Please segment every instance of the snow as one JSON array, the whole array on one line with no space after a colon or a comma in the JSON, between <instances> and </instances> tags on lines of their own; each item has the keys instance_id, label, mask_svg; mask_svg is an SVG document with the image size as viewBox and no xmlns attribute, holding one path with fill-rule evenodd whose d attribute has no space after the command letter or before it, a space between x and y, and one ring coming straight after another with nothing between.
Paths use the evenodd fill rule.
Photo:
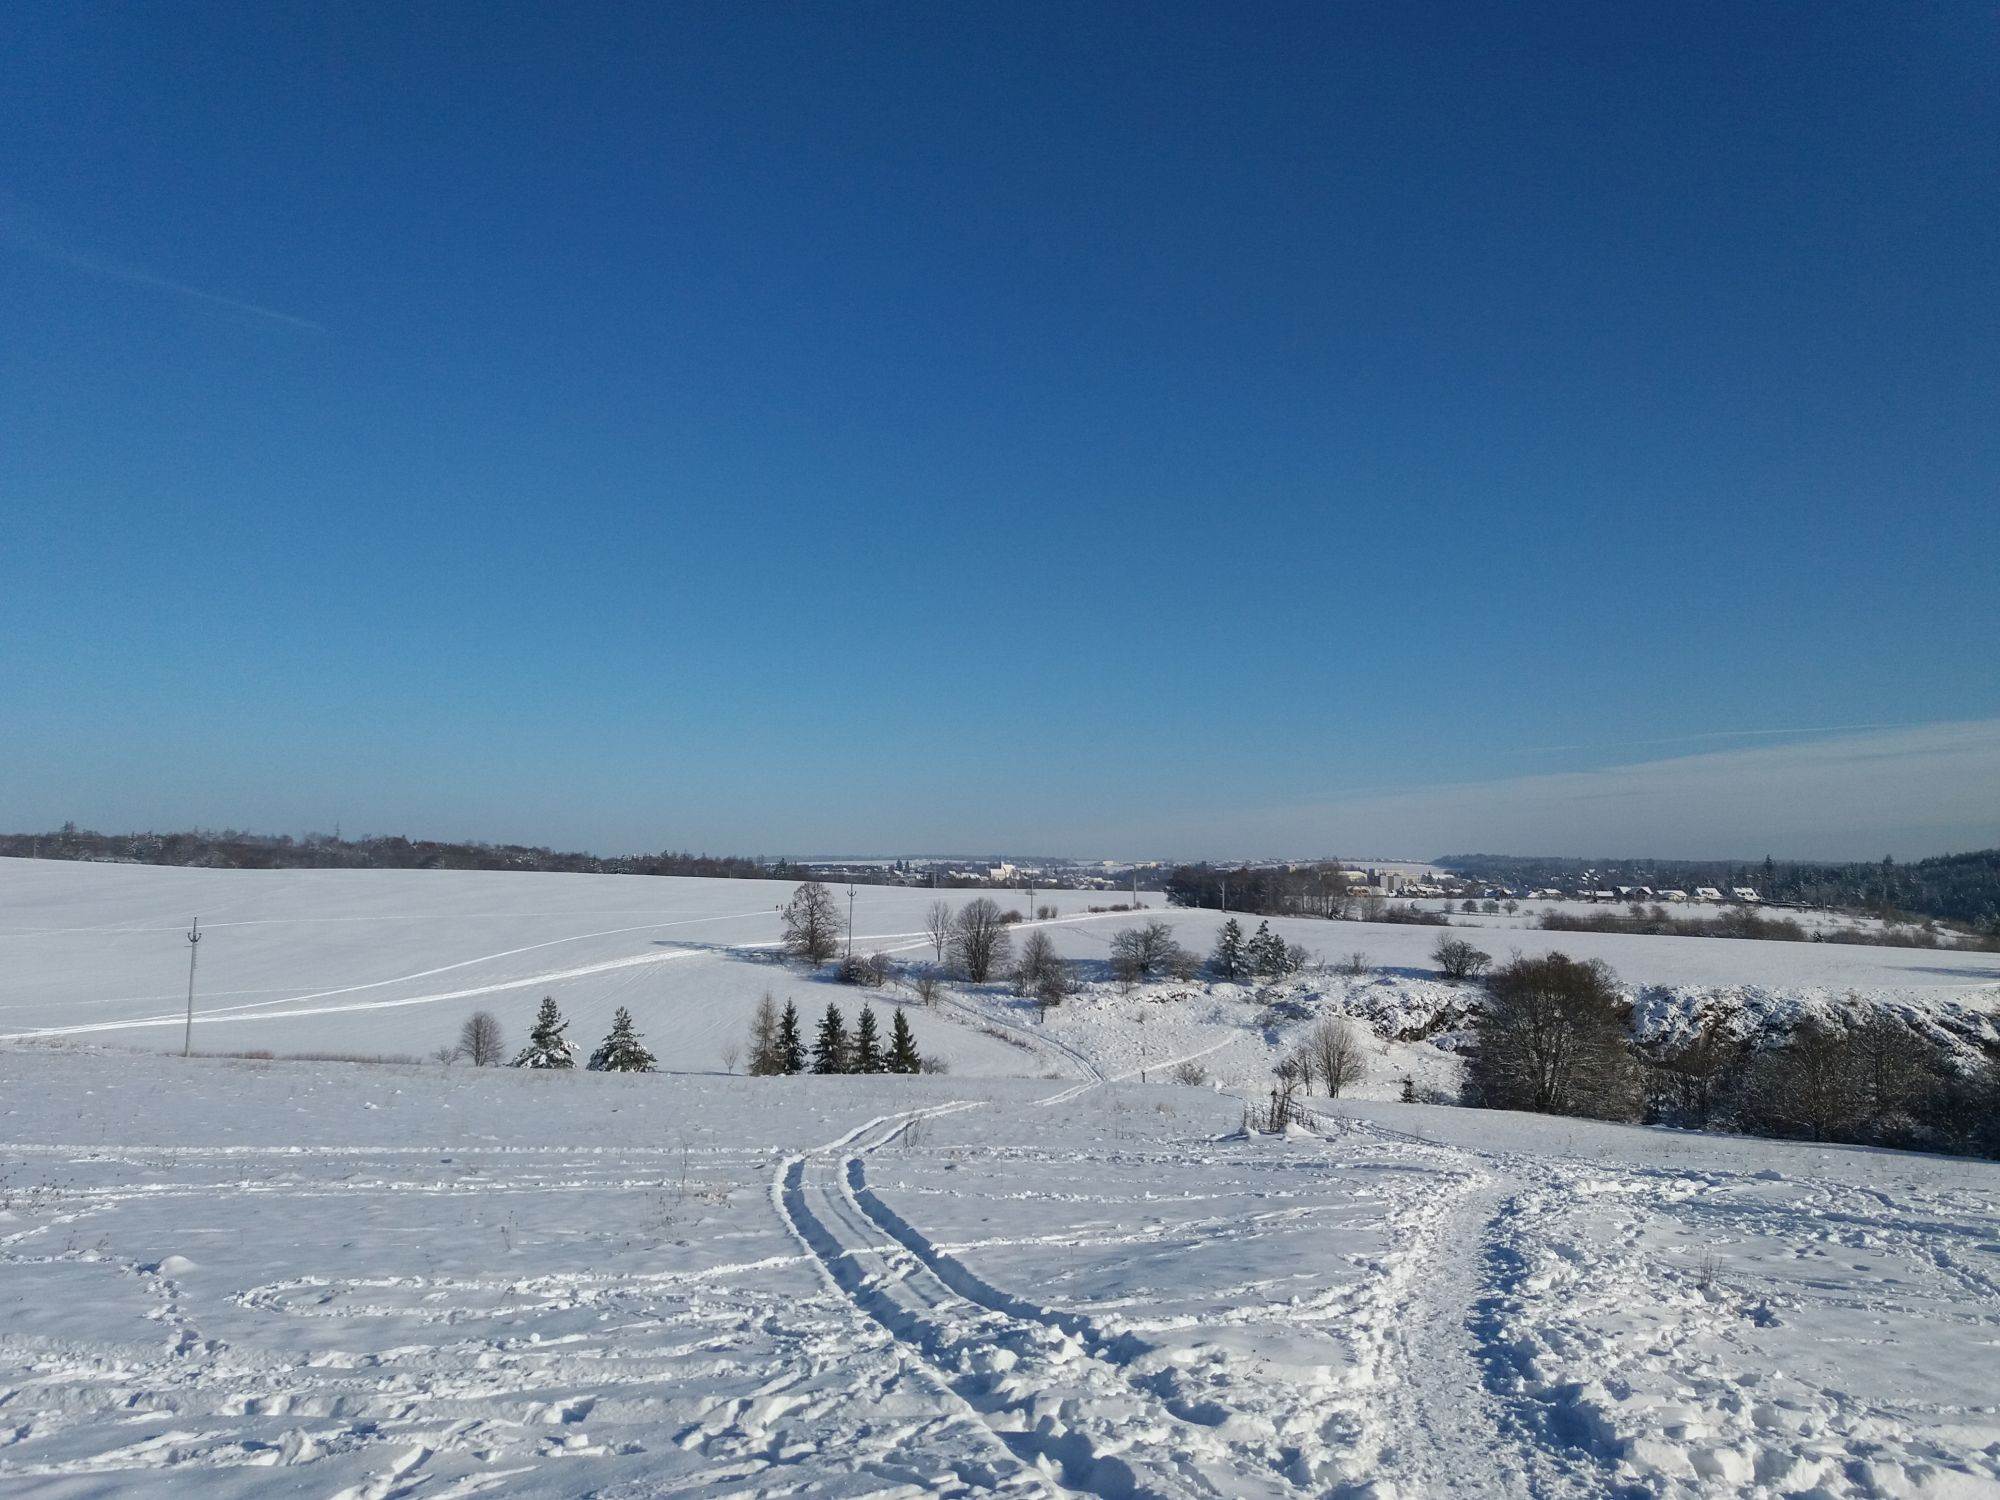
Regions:
<instances>
[{"instance_id":1,"label":"snow","mask_svg":"<svg viewBox=\"0 0 2000 1500\"><path fill-rule=\"evenodd\" d=\"M587 1056L623 1004L665 1068L721 1070L764 990L814 1016L829 1002L887 1004L908 992L853 992L776 962L777 909L795 887L781 882L517 873L398 871L225 871L0 859L0 1037L62 1034L161 1050L180 1050L187 983L187 922L201 915L195 1046L200 1050L430 1055L477 1009L493 1009L518 1048L542 994L554 994L572 1022L569 1035ZM1608 961L1662 1033L1713 1008L1751 1003L1775 1014L1844 1004L1848 995L1933 1016L1953 1036L1991 1036L2000 1007L2000 956L1992 953L1532 930L1485 916L1455 918L1454 932L1505 958L1554 950ZM1366 984L1339 986L1342 1002L1381 1016L1400 1011L1414 1028L1451 997L1429 958L1441 928L1274 918L1273 930L1333 964L1360 951L1373 967ZM860 886L855 901L856 948L914 961L930 956L922 912L936 898L957 905L982 893ZM1086 911L1104 892L1036 892L1060 914L1046 929L1061 954L1105 977L1111 935L1135 917ZM944 1026L913 1012L920 1047L945 1057L956 1073L1005 1076L1023 1072L1023 1051L974 1027ZM1159 895L1141 895L1189 948L1208 951L1222 914L1165 908ZM1074 1060L1040 1058L1044 1068L1083 1074ZM1002 905L1025 909L1026 896L997 892Z\"/></svg>"},{"instance_id":2,"label":"snow","mask_svg":"<svg viewBox=\"0 0 2000 1500\"><path fill-rule=\"evenodd\" d=\"M1396 1103L1401 1078L1450 1087L1449 1036L1474 992L1431 971L1437 928L1273 922L1327 959L1365 950L1371 971L1316 970L1278 987L1111 983L1103 959L1123 918L1081 910L1103 896L1059 893L1051 935L1092 981L1045 1020L999 986L952 986L934 1009L910 1006L920 1045L952 1061L950 1077L744 1079L719 1070L765 988L812 1011L865 997L772 961L777 883L415 872L212 872L0 861L0 1190L0 1491L41 1494L688 1495L1809 1496L2000 1495L2000 1165ZM1784 1011L1867 997L1939 1024L1992 1025L1994 956L1713 940L1468 930L1497 955L1556 947L1613 962L1649 1024L1671 1029L1720 995ZM540 995L554 993L586 1051L625 1004L668 1072L621 1075L179 1056L188 917L203 914L197 1049L428 1054L476 1007L498 1011L518 1047ZM1273 1138L1243 1129L1275 1057L1320 1014L1364 1024L1372 1074L1353 1099L1310 1101L1310 1125ZM860 890L860 945L920 954L926 891ZM1207 948L1220 915L1174 912L1184 943ZM1187 1058L1211 1081L1169 1082Z\"/></svg>"},{"instance_id":3,"label":"snow","mask_svg":"<svg viewBox=\"0 0 2000 1500\"><path fill-rule=\"evenodd\" d=\"M181 1059L68 1044L0 1048L6 1181L0 1257L0 1488L31 1492L261 1494L284 1466L310 1494L350 1494L813 1493L1918 1495L1999 1493L2000 1166L1396 1104L1319 1102L1311 1132L1244 1136L1236 1098L1199 1087L990 1079L751 1079Z\"/></svg>"}]
</instances>

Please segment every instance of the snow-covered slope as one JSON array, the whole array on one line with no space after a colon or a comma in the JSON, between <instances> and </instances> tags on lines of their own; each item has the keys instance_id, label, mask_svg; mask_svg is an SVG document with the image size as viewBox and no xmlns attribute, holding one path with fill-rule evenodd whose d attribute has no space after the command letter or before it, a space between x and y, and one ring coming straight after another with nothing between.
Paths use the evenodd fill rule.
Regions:
<instances>
[{"instance_id":1,"label":"snow-covered slope","mask_svg":"<svg viewBox=\"0 0 2000 1500\"><path fill-rule=\"evenodd\" d=\"M1235 1098L1175 1085L952 1078L754 1080L182 1059L67 1042L0 1046L0 1490L32 1495L650 1495L1673 1496L1978 1496L1999 1494L2000 1166L1393 1104L1319 1104L1314 1132L1246 1138Z\"/></svg>"},{"instance_id":2,"label":"snow-covered slope","mask_svg":"<svg viewBox=\"0 0 2000 1500\"><path fill-rule=\"evenodd\" d=\"M55 1494L296 1492L358 1500L485 1493L1297 1496L2000 1495L2000 1169L1992 1165L1387 1103L1402 1079L1448 1088L1455 1063L1428 1038L1456 1024L1472 994L1430 971L1437 928L1274 922L1329 962L1279 987L1109 982L1109 941L1130 919L1062 893L1047 931L1090 983L1044 1020L1001 986L953 985L914 1023L953 1077L748 1080L719 1073L764 989L812 1010L863 996L773 961L784 884L607 877L369 872L238 873L0 861L0 1185L0 1490ZM1775 1016L1867 996L1926 1021L1990 1029L1999 975L1992 955L1464 928L1497 955L1558 947L1613 963L1657 1035L1728 999ZM554 993L587 1044L625 1004L671 1072L647 1077L179 1057L188 916L201 913L199 1049L428 1054L476 1007L498 1011L517 1040L538 997ZM1331 1012L1369 1024L1371 1078L1292 1138L1245 1136L1244 1105L1303 1026ZM926 891L859 890L856 946L923 956ZM1206 950L1220 916L1153 910ZM1212 1082L1174 1085L1184 1061Z\"/></svg>"}]
</instances>

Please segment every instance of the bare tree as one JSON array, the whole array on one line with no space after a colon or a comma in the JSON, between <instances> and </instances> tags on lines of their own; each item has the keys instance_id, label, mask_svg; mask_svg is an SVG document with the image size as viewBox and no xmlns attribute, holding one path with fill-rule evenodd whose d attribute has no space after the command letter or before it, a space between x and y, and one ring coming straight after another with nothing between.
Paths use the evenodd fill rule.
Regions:
<instances>
[{"instance_id":1,"label":"bare tree","mask_svg":"<svg viewBox=\"0 0 2000 1500\"><path fill-rule=\"evenodd\" d=\"M787 953L811 965L822 965L838 951L844 925L839 908L831 893L819 881L806 881L798 887L790 900L781 910L784 926L783 945Z\"/></svg>"},{"instance_id":2,"label":"bare tree","mask_svg":"<svg viewBox=\"0 0 2000 1500\"><path fill-rule=\"evenodd\" d=\"M937 964L945 963L953 927L953 910L949 902L938 900L931 903L925 911L925 930L933 945Z\"/></svg>"},{"instance_id":3,"label":"bare tree","mask_svg":"<svg viewBox=\"0 0 2000 1500\"><path fill-rule=\"evenodd\" d=\"M1458 981L1474 978L1485 972L1491 963L1491 956L1467 940L1447 937L1439 940L1431 955L1446 978Z\"/></svg>"},{"instance_id":4,"label":"bare tree","mask_svg":"<svg viewBox=\"0 0 2000 1500\"><path fill-rule=\"evenodd\" d=\"M969 981L981 984L1005 966L1011 954L1011 940L1002 911L991 898L979 897L960 908L953 920L948 950L954 963Z\"/></svg>"},{"instance_id":5,"label":"bare tree","mask_svg":"<svg viewBox=\"0 0 2000 1500\"><path fill-rule=\"evenodd\" d=\"M919 1002L928 1008L935 1007L941 986L938 975L931 969L927 967L920 970L910 977L909 986Z\"/></svg>"},{"instance_id":6,"label":"bare tree","mask_svg":"<svg viewBox=\"0 0 2000 1500\"><path fill-rule=\"evenodd\" d=\"M490 1012L481 1010L467 1018L461 1029L458 1047L459 1053L474 1065L480 1067L501 1065L505 1056L505 1044L500 1021Z\"/></svg>"},{"instance_id":7,"label":"bare tree","mask_svg":"<svg viewBox=\"0 0 2000 1500\"><path fill-rule=\"evenodd\" d=\"M1865 1115L1868 1081L1859 1050L1844 1029L1816 1016L1808 1016L1794 1029L1783 1046L1762 1056L1753 1085L1752 1111L1763 1116L1785 1133L1804 1135L1815 1141L1859 1138Z\"/></svg>"},{"instance_id":8,"label":"bare tree","mask_svg":"<svg viewBox=\"0 0 2000 1500\"><path fill-rule=\"evenodd\" d=\"M430 1058L440 1064L448 1067L461 1056L460 1048L447 1046L435 1049Z\"/></svg>"},{"instance_id":9,"label":"bare tree","mask_svg":"<svg viewBox=\"0 0 2000 1500\"><path fill-rule=\"evenodd\" d=\"M1935 1086L1937 1075L1935 1049L1899 1017L1876 1008L1852 1032L1868 1120L1876 1136L1902 1134L1924 1098Z\"/></svg>"},{"instance_id":10,"label":"bare tree","mask_svg":"<svg viewBox=\"0 0 2000 1500\"><path fill-rule=\"evenodd\" d=\"M1046 933L1037 931L1030 934L1024 943L1021 957L1014 970L1014 979L1018 993L1035 1000L1044 1021L1049 1009L1061 1004L1073 991L1067 968L1057 956L1052 942Z\"/></svg>"},{"instance_id":11,"label":"bare tree","mask_svg":"<svg viewBox=\"0 0 2000 1500\"><path fill-rule=\"evenodd\" d=\"M1138 927L1122 929L1113 936L1111 944L1113 972L1122 981L1141 981L1166 973L1193 972L1200 962L1177 944L1171 924L1153 919Z\"/></svg>"},{"instance_id":12,"label":"bare tree","mask_svg":"<svg viewBox=\"0 0 2000 1500\"><path fill-rule=\"evenodd\" d=\"M1032 995L1041 981L1053 971L1060 972L1060 961L1056 956L1053 943L1045 932L1035 931L1029 934L1024 942L1013 972L1013 980L1018 994Z\"/></svg>"},{"instance_id":13,"label":"bare tree","mask_svg":"<svg viewBox=\"0 0 2000 1500\"><path fill-rule=\"evenodd\" d=\"M767 989L759 1000L752 1017L747 1071L753 1076L772 1076L786 1071L780 1045L780 1012L773 995Z\"/></svg>"},{"instance_id":14,"label":"bare tree","mask_svg":"<svg viewBox=\"0 0 2000 1500\"><path fill-rule=\"evenodd\" d=\"M1327 1096L1338 1097L1345 1088L1360 1081L1366 1074L1366 1058L1364 1050L1351 1025L1343 1019L1328 1017L1317 1022L1307 1036L1303 1051L1322 1082Z\"/></svg>"},{"instance_id":15,"label":"bare tree","mask_svg":"<svg viewBox=\"0 0 2000 1500\"><path fill-rule=\"evenodd\" d=\"M1744 1050L1720 1020L1712 1019L1693 1037L1679 1045L1662 1049L1653 1059L1648 1079L1651 1095L1650 1111L1654 1119L1705 1130L1720 1111L1722 1102L1742 1064Z\"/></svg>"},{"instance_id":16,"label":"bare tree","mask_svg":"<svg viewBox=\"0 0 2000 1500\"><path fill-rule=\"evenodd\" d=\"M722 1049L720 1055L727 1073L734 1074L742 1055L741 1046L735 1043L728 1043Z\"/></svg>"},{"instance_id":17,"label":"bare tree","mask_svg":"<svg viewBox=\"0 0 2000 1500\"><path fill-rule=\"evenodd\" d=\"M1487 1002L1475 1032L1476 1042L1468 1061L1467 1082L1477 1102L1491 1107L1626 1120L1637 1112L1637 1081L1613 975L1601 961L1578 962L1558 952L1540 958L1520 958L1489 975Z\"/></svg>"}]
</instances>

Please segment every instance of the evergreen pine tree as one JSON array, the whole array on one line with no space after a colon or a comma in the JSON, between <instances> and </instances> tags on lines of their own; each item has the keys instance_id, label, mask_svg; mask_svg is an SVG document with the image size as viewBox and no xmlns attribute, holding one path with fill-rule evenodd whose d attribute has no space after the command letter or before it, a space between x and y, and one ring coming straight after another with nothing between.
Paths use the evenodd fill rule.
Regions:
<instances>
[{"instance_id":1,"label":"evergreen pine tree","mask_svg":"<svg viewBox=\"0 0 2000 1500\"><path fill-rule=\"evenodd\" d=\"M513 1066L537 1069L572 1069L575 1065L574 1049L563 1036L568 1023L561 1015L552 996L545 996L541 1003L528 1045L514 1061Z\"/></svg>"},{"instance_id":2,"label":"evergreen pine tree","mask_svg":"<svg viewBox=\"0 0 2000 1500\"><path fill-rule=\"evenodd\" d=\"M898 1007L895 1012L891 1035L891 1041L885 1062L886 1071L893 1073L912 1074L919 1072L921 1060L916 1050L905 1010Z\"/></svg>"},{"instance_id":3,"label":"evergreen pine tree","mask_svg":"<svg viewBox=\"0 0 2000 1500\"><path fill-rule=\"evenodd\" d=\"M776 1071L785 1074L796 1074L805 1071L806 1057L796 1005L788 1000L779 1023L776 1055L778 1066Z\"/></svg>"},{"instance_id":4,"label":"evergreen pine tree","mask_svg":"<svg viewBox=\"0 0 2000 1500\"><path fill-rule=\"evenodd\" d=\"M858 1018L852 1050L851 1072L869 1074L887 1071L875 1015L871 1007L864 1004Z\"/></svg>"},{"instance_id":5,"label":"evergreen pine tree","mask_svg":"<svg viewBox=\"0 0 2000 1500\"><path fill-rule=\"evenodd\" d=\"M1212 970L1219 979L1233 980L1242 976L1246 969L1242 930L1240 925L1233 917L1226 920L1221 929L1210 961Z\"/></svg>"},{"instance_id":6,"label":"evergreen pine tree","mask_svg":"<svg viewBox=\"0 0 2000 1500\"><path fill-rule=\"evenodd\" d=\"M850 1071L850 1046L845 1024L837 1005L830 1003L818 1029L812 1055L812 1071L816 1074L838 1074Z\"/></svg>"},{"instance_id":7,"label":"evergreen pine tree","mask_svg":"<svg viewBox=\"0 0 2000 1500\"><path fill-rule=\"evenodd\" d=\"M1260 921L1258 928L1248 942L1246 953L1250 967L1258 976L1271 977L1284 973L1285 957L1283 940L1270 932L1267 922Z\"/></svg>"},{"instance_id":8,"label":"evergreen pine tree","mask_svg":"<svg viewBox=\"0 0 2000 1500\"><path fill-rule=\"evenodd\" d=\"M654 1072L656 1058L644 1047L628 1010L621 1006L615 1013L611 1030L589 1061L588 1068L593 1071Z\"/></svg>"}]
</instances>

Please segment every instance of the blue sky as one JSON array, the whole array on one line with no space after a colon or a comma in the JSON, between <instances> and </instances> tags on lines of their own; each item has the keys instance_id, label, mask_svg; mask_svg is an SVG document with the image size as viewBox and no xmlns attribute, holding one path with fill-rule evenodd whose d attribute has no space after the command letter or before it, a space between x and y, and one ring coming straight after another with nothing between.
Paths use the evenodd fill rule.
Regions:
<instances>
[{"instance_id":1,"label":"blue sky","mask_svg":"<svg viewBox=\"0 0 2000 1500\"><path fill-rule=\"evenodd\" d=\"M1888 823L1836 802L1730 801L1767 768L1832 741L2000 719L1992 527L2000 476L1999 29L1988 7L1272 6L85 7L20 4L0 10L0 714L0 824L369 829L644 848L1427 854L1475 846L1579 852L1913 854L2000 838L1986 785L1925 791ZM1530 782L1692 757L1718 792L1650 823L1610 799L1521 827ZM1907 766L1854 756L1853 798L1909 797ZM1391 796L1410 830L1368 821Z\"/></svg>"}]
</instances>

